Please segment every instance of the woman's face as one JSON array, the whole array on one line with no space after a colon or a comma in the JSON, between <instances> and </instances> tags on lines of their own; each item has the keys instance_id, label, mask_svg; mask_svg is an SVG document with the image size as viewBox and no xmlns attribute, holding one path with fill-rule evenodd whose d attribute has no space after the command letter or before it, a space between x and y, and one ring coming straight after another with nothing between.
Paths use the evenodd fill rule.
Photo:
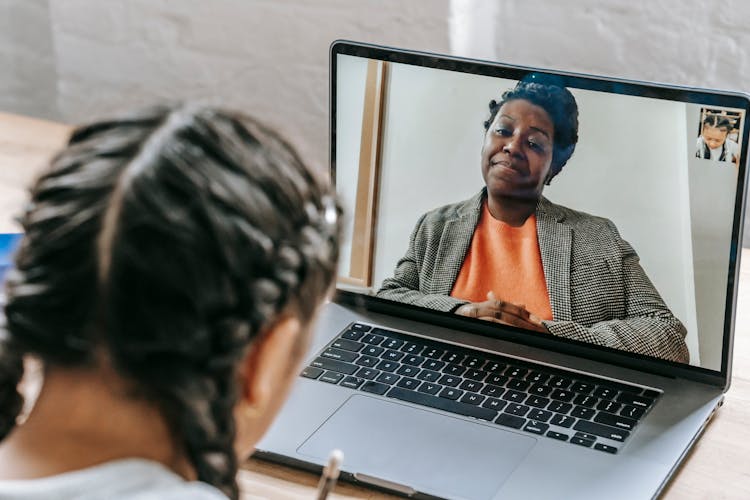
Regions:
<instances>
[{"instance_id":1,"label":"woman's face","mask_svg":"<svg viewBox=\"0 0 750 500\"><path fill-rule=\"evenodd\" d=\"M517 99L506 102L498 111L486 134L481 154L482 174L490 196L497 198L516 198L534 200L540 197L550 168L553 152L554 124L544 109L525 100Z\"/></svg>"}]
</instances>

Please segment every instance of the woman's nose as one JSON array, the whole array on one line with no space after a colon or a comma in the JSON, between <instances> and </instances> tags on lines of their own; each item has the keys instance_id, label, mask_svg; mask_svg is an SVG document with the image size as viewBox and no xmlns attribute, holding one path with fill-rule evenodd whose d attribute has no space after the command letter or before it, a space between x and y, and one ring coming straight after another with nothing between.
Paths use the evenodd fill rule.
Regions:
<instances>
[{"instance_id":1,"label":"woman's nose","mask_svg":"<svg viewBox=\"0 0 750 500\"><path fill-rule=\"evenodd\" d=\"M518 138L514 136L515 137L509 137L502 148L504 152L512 155L520 153L520 146Z\"/></svg>"}]
</instances>

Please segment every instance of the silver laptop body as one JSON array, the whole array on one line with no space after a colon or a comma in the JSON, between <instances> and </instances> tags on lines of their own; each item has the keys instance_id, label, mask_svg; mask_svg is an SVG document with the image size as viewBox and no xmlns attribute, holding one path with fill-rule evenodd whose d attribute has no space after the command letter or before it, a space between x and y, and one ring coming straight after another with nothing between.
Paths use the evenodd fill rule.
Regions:
<instances>
[{"instance_id":1,"label":"silver laptop body","mask_svg":"<svg viewBox=\"0 0 750 500\"><path fill-rule=\"evenodd\" d=\"M323 309L304 370L277 421L259 445L255 456L311 470L320 470L333 448L344 450L343 479L417 498L497 499L502 498L653 498L661 492L722 401L729 384L746 176L748 98L743 95L548 71L340 41L331 45L331 171L348 212L337 297ZM489 102L523 79L567 87L578 102L579 142L568 164L543 192L546 199L572 210L566 220L610 221L640 258L640 265L669 311L683 326L684 344L648 349L632 338L658 338L663 332L640 330L637 322L620 327L622 311L611 311L612 330L598 323L580 326L593 337L554 334L556 321L577 322L561 313L560 290L572 290L566 310L575 309L579 275L592 269L617 276L620 269L605 259L571 263L565 245L543 242L542 213L537 211L537 228L553 316L549 335L455 314L455 308L426 307L378 297L416 243L421 215L472 198L481 189L480 158ZM552 284L551 262L566 262L564 283ZM574 227L572 245L583 240L586 226ZM720 149L712 142L710 131L725 138ZM437 262L435 274L458 262ZM630 299L638 301L648 294L639 289ZM690 353L675 359L678 347Z\"/></svg>"}]
</instances>

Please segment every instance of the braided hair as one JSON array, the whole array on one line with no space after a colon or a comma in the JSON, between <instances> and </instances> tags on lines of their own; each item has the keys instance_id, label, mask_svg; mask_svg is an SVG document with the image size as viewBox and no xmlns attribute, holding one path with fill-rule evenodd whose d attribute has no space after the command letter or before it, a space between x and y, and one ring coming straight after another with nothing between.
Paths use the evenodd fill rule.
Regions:
<instances>
[{"instance_id":1,"label":"braided hair","mask_svg":"<svg viewBox=\"0 0 750 500\"><path fill-rule=\"evenodd\" d=\"M201 480L217 487L231 498L237 498L234 410L239 397L238 370L252 340L286 311L294 311L303 322L310 319L333 282L338 251L340 208L329 185L316 178L289 145L262 124L242 115L205 107L161 107L79 128L31 190L31 200L20 220L25 233L6 283L6 323L0 331L0 440L12 430L23 402L16 389L23 372L22 355L33 354L47 366L95 366L103 351L115 369L135 385L137 395L157 405L167 421L176 444L185 452Z\"/></svg>"},{"instance_id":2,"label":"braided hair","mask_svg":"<svg viewBox=\"0 0 750 500\"><path fill-rule=\"evenodd\" d=\"M525 100L544 109L549 116L554 125L553 156L548 176L545 182L548 186L552 178L560 172L574 152L578 139L578 109L576 101L571 92L552 76L532 73L523 80L519 81L515 87L504 92L499 102L493 99L489 103L490 116L484 123L484 129L488 130L500 108L507 102L520 99Z\"/></svg>"}]
</instances>

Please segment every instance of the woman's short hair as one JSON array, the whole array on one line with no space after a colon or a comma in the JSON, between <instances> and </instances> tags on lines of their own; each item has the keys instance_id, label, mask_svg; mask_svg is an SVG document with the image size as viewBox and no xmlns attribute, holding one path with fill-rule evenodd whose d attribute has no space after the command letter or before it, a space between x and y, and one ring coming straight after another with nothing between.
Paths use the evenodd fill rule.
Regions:
<instances>
[{"instance_id":1,"label":"woman's short hair","mask_svg":"<svg viewBox=\"0 0 750 500\"><path fill-rule=\"evenodd\" d=\"M578 107L575 99L568 89L563 86L548 82L544 75L530 74L523 80L519 81L515 87L504 92L501 97L500 101L491 100L489 104L490 116L484 123L484 129L488 130L500 108L507 102L520 99L525 100L544 109L554 124L553 155L549 174L546 180L547 184L560 172L573 153L578 139Z\"/></svg>"},{"instance_id":2,"label":"woman's short hair","mask_svg":"<svg viewBox=\"0 0 750 500\"><path fill-rule=\"evenodd\" d=\"M248 116L206 107L161 107L76 129L67 146L31 189L31 200L20 220L25 233L6 283L6 324L0 331L0 440L12 429L23 400L15 389L23 372L22 355L35 354L48 366L94 366L102 355L133 385L135 394L160 407L178 446L185 450L200 479L216 486L233 498L237 498L234 411L238 398L238 367L253 340L286 311L308 321L333 283L338 252L339 207L331 187L313 174L290 146L276 134Z\"/></svg>"}]
</instances>

